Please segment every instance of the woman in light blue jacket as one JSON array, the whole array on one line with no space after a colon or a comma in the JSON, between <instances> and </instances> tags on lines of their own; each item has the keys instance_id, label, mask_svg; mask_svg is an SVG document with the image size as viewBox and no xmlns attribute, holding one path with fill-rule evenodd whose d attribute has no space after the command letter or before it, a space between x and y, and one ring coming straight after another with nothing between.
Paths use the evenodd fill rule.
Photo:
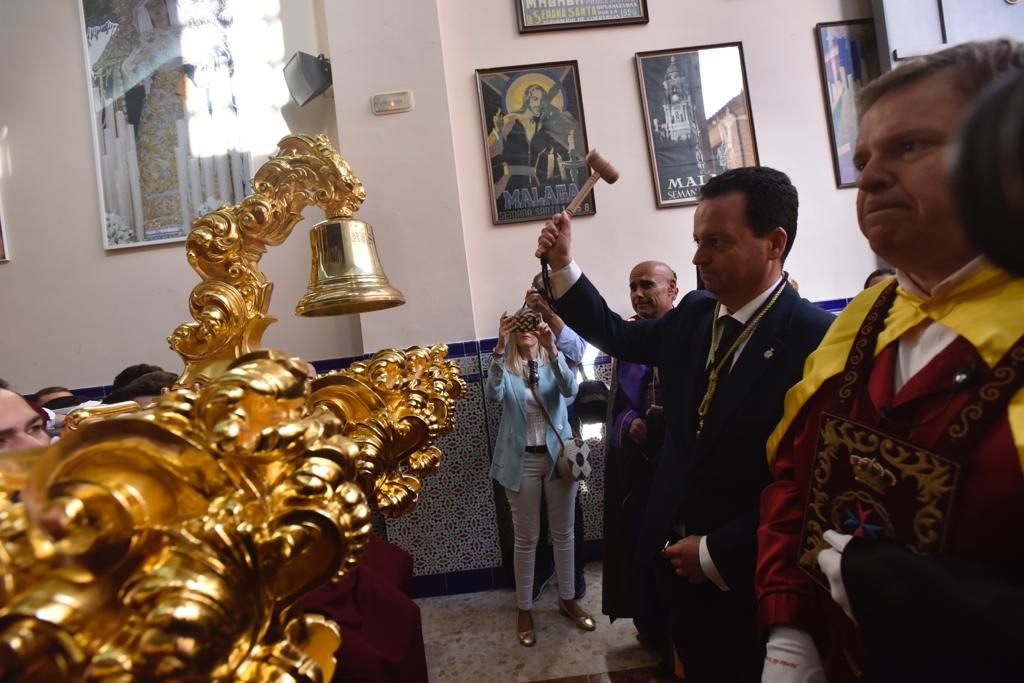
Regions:
<instances>
[{"instance_id":1,"label":"woman in light blue jacket","mask_svg":"<svg viewBox=\"0 0 1024 683\"><path fill-rule=\"evenodd\" d=\"M560 597L558 609L582 630L595 630L594 620L574 599L573 521L578 482L559 478L555 463L561 449L561 440L573 436L568 422L565 398L574 396L578 387L574 374L568 369L564 355L557 350L553 333L543 321L534 332L514 333L512 317L503 315L484 391L487 400L502 403L502 414L490 474L505 489L511 508L515 539L514 568L518 611L517 638L527 648L535 643L532 615L532 590L536 549L540 534L540 508L542 487L548 503L548 514Z\"/></svg>"}]
</instances>

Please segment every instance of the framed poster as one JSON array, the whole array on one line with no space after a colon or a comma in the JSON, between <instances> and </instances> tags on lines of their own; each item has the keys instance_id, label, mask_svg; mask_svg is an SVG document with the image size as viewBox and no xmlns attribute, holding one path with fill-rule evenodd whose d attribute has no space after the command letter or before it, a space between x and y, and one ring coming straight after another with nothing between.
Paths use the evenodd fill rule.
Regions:
<instances>
[{"instance_id":1,"label":"framed poster","mask_svg":"<svg viewBox=\"0 0 1024 683\"><path fill-rule=\"evenodd\" d=\"M0 264L9 260L9 251L7 246L5 229L6 227L3 217L3 209L2 198L0 198Z\"/></svg>"},{"instance_id":2,"label":"framed poster","mask_svg":"<svg viewBox=\"0 0 1024 683\"><path fill-rule=\"evenodd\" d=\"M663 208L696 204L701 187L712 177L728 169L759 164L741 43L711 45L636 53L636 62L657 206Z\"/></svg>"},{"instance_id":3,"label":"framed poster","mask_svg":"<svg viewBox=\"0 0 1024 683\"><path fill-rule=\"evenodd\" d=\"M561 0L515 0L518 24L520 33L539 31L640 23L649 23L647 0L591 0L572 2Z\"/></svg>"},{"instance_id":4,"label":"framed poster","mask_svg":"<svg viewBox=\"0 0 1024 683\"><path fill-rule=\"evenodd\" d=\"M251 158L242 143L235 92L235 63L231 41L233 16L226 0L82 0L80 6L89 85L92 95L92 112L104 245L110 249L181 240L188 234L193 219L226 203L236 203L250 192Z\"/></svg>"},{"instance_id":5,"label":"framed poster","mask_svg":"<svg viewBox=\"0 0 1024 683\"><path fill-rule=\"evenodd\" d=\"M577 61L563 62L476 70L476 76L487 164L490 170L489 185L493 223L497 225L544 219L563 210L571 201L591 173L584 159L588 151L580 90ZM575 215L592 215L597 210L592 192L584 201Z\"/></svg>"},{"instance_id":6,"label":"framed poster","mask_svg":"<svg viewBox=\"0 0 1024 683\"><path fill-rule=\"evenodd\" d=\"M829 136L837 188L854 187L858 174L852 160L858 132L858 119L855 100L856 92L882 73L873 19L820 23L815 28L825 103L828 116Z\"/></svg>"}]
</instances>

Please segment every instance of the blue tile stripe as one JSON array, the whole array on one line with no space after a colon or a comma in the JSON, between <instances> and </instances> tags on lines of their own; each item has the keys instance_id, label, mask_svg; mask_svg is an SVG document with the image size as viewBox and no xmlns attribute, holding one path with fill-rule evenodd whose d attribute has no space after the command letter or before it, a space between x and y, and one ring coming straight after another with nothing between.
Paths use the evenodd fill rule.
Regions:
<instances>
[{"instance_id":1,"label":"blue tile stripe","mask_svg":"<svg viewBox=\"0 0 1024 683\"><path fill-rule=\"evenodd\" d=\"M853 298L842 298L837 299L814 302L817 306L831 313L838 313L845 309L846 306Z\"/></svg>"},{"instance_id":2,"label":"blue tile stripe","mask_svg":"<svg viewBox=\"0 0 1024 683\"><path fill-rule=\"evenodd\" d=\"M412 598L418 598L486 591L496 588L506 588L512 586L507 573L499 567L421 576L413 576L412 581Z\"/></svg>"},{"instance_id":3,"label":"blue tile stripe","mask_svg":"<svg viewBox=\"0 0 1024 683\"><path fill-rule=\"evenodd\" d=\"M86 387L72 390L72 393L79 396L84 396L94 400L101 400L113 390L112 384L107 386Z\"/></svg>"},{"instance_id":4,"label":"blue tile stripe","mask_svg":"<svg viewBox=\"0 0 1024 683\"><path fill-rule=\"evenodd\" d=\"M438 574L425 574L413 577L413 593L415 597L463 593L509 586L509 573L502 567L471 569L467 567L490 564L494 559L487 558L481 564L479 555L477 562L440 563L425 560L422 570L429 572L433 566L434 572L451 568L457 570ZM453 342L448 344L450 359L461 360L460 365L470 371L462 376L472 386L484 382L484 369L497 342L496 337L483 339ZM357 356L316 360L311 362L319 374L346 368L354 362L371 358L372 354L367 353ZM102 398L110 393L112 386L98 386L78 389L74 392L94 398ZM595 368L599 368L597 376L607 375L611 357L599 352L592 362ZM841 311L850 299L835 299L816 303L819 307L832 312ZM492 444L491 433L494 427L486 416L475 428L483 432L483 444ZM587 541L588 557L595 558L600 557L600 538ZM418 547L414 541L407 550L415 553ZM459 566L468 568L459 571ZM597 544L594 551L591 544Z\"/></svg>"},{"instance_id":5,"label":"blue tile stripe","mask_svg":"<svg viewBox=\"0 0 1024 683\"><path fill-rule=\"evenodd\" d=\"M486 339L451 342L447 344L449 350L448 357L452 359L485 355L492 352L497 342L497 338L484 338ZM358 356L333 358L310 361L319 374L347 368L356 361L372 358L373 354L369 353ZM73 393L99 400L112 392L112 384L72 389ZM820 308L833 313L841 312L852 299L848 297L814 302ZM594 365L603 365L611 362L611 357L600 353L594 360ZM482 376L474 373L463 377L468 381L477 381Z\"/></svg>"}]
</instances>

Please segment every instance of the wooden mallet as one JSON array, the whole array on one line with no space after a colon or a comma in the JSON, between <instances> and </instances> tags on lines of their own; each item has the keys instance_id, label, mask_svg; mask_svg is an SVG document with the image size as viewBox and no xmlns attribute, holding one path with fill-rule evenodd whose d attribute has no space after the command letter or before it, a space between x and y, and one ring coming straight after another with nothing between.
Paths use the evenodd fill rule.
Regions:
<instances>
[{"instance_id":1,"label":"wooden mallet","mask_svg":"<svg viewBox=\"0 0 1024 683\"><path fill-rule=\"evenodd\" d=\"M580 205L591 192L598 180L603 179L611 185L619 179L619 171L595 149L591 149L586 156L587 163L592 170L592 174L585 182L577 194L564 210L570 217L577 211ZM535 253L536 258L544 257L544 251L538 247Z\"/></svg>"}]
</instances>

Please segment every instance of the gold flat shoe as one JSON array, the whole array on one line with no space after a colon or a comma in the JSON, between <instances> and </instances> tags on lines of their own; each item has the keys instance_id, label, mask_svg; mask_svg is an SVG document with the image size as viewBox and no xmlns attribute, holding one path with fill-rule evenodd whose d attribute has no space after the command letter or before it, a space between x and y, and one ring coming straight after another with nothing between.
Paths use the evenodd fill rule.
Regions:
<instances>
[{"instance_id":1,"label":"gold flat shoe","mask_svg":"<svg viewBox=\"0 0 1024 683\"><path fill-rule=\"evenodd\" d=\"M592 631L596 630L596 623L590 615L582 616L575 616L566 609L561 599L560 599L558 603L560 613L573 621L578 628L585 631Z\"/></svg>"},{"instance_id":2,"label":"gold flat shoe","mask_svg":"<svg viewBox=\"0 0 1024 683\"><path fill-rule=\"evenodd\" d=\"M520 644L525 647L533 647L536 643L535 633L533 629L530 630L518 632L517 635Z\"/></svg>"},{"instance_id":3,"label":"gold flat shoe","mask_svg":"<svg viewBox=\"0 0 1024 683\"><path fill-rule=\"evenodd\" d=\"M523 631L517 631L517 637L520 644L525 647L533 647L536 643L535 631L533 627L532 614L530 616L530 628Z\"/></svg>"}]
</instances>

